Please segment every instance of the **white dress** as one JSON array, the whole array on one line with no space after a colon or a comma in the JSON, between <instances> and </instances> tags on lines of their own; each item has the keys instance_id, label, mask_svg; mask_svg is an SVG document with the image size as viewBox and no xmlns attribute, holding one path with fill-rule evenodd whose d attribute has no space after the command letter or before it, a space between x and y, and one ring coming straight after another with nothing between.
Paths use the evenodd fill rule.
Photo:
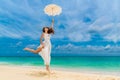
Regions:
<instances>
[{"instance_id":1,"label":"white dress","mask_svg":"<svg viewBox=\"0 0 120 80\"><path fill-rule=\"evenodd\" d=\"M44 42L43 40L44 47L38 54L41 56L44 61L45 66L46 65L50 65L51 57L50 53L51 55L51 45L50 36L52 35L44 33ZM43 45L38 46L41 47Z\"/></svg>"}]
</instances>

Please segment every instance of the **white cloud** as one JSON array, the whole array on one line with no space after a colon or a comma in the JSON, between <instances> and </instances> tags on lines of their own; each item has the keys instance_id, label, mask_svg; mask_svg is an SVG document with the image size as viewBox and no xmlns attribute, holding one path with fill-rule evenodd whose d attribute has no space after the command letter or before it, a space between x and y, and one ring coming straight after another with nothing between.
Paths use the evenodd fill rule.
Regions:
<instances>
[{"instance_id":1,"label":"white cloud","mask_svg":"<svg viewBox=\"0 0 120 80\"><path fill-rule=\"evenodd\" d=\"M112 41L116 43L116 42L120 41L120 34L119 36L120 32L119 33L120 29L120 23L118 22L112 22L113 19L107 17L103 17L101 18L97 20L96 19L96 23L95 21L91 26L90 24L89 30L97 31L105 40Z\"/></svg>"},{"instance_id":2,"label":"white cloud","mask_svg":"<svg viewBox=\"0 0 120 80\"><path fill-rule=\"evenodd\" d=\"M77 46L73 44L70 43L66 45L59 45L56 47L54 47L54 50L58 50L57 51L58 54L60 51L60 54L62 50L62 53L72 53L73 54L74 53L81 54L85 53L83 54L89 54L87 53L92 54L99 54L97 55L104 54L113 54L113 55L117 53L118 55L120 51L120 46L114 46L109 44L104 46L99 46L87 45L86 47L84 46Z\"/></svg>"},{"instance_id":3,"label":"white cloud","mask_svg":"<svg viewBox=\"0 0 120 80\"><path fill-rule=\"evenodd\" d=\"M16 43L16 46L18 46L22 45L22 42L20 41Z\"/></svg>"},{"instance_id":4,"label":"white cloud","mask_svg":"<svg viewBox=\"0 0 120 80\"><path fill-rule=\"evenodd\" d=\"M107 49L111 48L111 44L110 46L109 44L105 46L105 49Z\"/></svg>"},{"instance_id":5,"label":"white cloud","mask_svg":"<svg viewBox=\"0 0 120 80\"><path fill-rule=\"evenodd\" d=\"M32 48L37 48L39 46L35 44L30 44L25 47Z\"/></svg>"},{"instance_id":6,"label":"white cloud","mask_svg":"<svg viewBox=\"0 0 120 80\"><path fill-rule=\"evenodd\" d=\"M52 37L59 39L65 38L69 38L69 40L75 42L86 41L90 41L92 36L89 32L91 30L97 31L101 36L105 40L117 42L120 41L120 31L119 33L120 27L120 14L119 16L120 10L119 11L120 5L120 1L116 0L108 1L110 0L95 0L97 1L81 0L82 1L77 0L55 1L56 0L45 2L47 1L41 1L37 0L33 1L29 1L23 0L22 2L19 0L15 1L11 0L9 1L1 0L0 3L0 27L0 37L1 37L22 38L27 36L32 38L35 39L39 39L42 27L43 26L51 24L49 20L52 18L44 14L43 10L44 6L52 2L53 2L63 7L63 13L59 16L55 17L55 35ZM89 18L91 20L90 23L85 22L84 19L85 17ZM57 28L62 24L65 28L63 29ZM70 3L67 5L65 4ZM102 3L102 7L101 5Z\"/></svg>"},{"instance_id":7,"label":"white cloud","mask_svg":"<svg viewBox=\"0 0 120 80\"><path fill-rule=\"evenodd\" d=\"M0 25L1 26L0 29L0 35L3 36L14 38L21 38L22 36L17 32L15 31L17 30L10 30L6 27Z\"/></svg>"}]
</instances>

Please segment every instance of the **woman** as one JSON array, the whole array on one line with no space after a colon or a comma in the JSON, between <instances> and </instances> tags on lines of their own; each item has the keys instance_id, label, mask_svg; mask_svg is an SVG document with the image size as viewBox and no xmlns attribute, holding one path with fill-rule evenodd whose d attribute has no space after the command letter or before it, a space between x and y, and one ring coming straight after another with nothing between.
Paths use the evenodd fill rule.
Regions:
<instances>
[{"instance_id":1,"label":"woman","mask_svg":"<svg viewBox=\"0 0 120 80\"><path fill-rule=\"evenodd\" d=\"M52 24L51 27L43 27L43 32L40 38L40 41L41 45L39 46L38 47L36 50L28 48L24 48L24 50L35 53L35 54L39 54L42 58L44 61L45 66L46 64L46 69L50 74L50 65L51 55L50 57L51 49L51 44L50 37L51 35L49 34L54 34L54 30L53 27L54 24L54 20L52 20ZM43 40L44 38L44 42Z\"/></svg>"}]
</instances>

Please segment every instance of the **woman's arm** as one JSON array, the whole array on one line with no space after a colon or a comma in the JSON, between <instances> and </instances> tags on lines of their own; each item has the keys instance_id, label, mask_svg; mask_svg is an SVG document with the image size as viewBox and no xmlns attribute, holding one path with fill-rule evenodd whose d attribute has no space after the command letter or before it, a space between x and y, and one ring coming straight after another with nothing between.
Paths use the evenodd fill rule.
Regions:
<instances>
[{"instance_id":1,"label":"woman's arm","mask_svg":"<svg viewBox=\"0 0 120 80\"><path fill-rule=\"evenodd\" d=\"M52 22L50 28L53 28L54 26L54 19L52 19Z\"/></svg>"},{"instance_id":2,"label":"woman's arm","mask_svg":"<svg viewBox=\"0 0 120 80\"><path fill-rule=\"evenodd\" d=\"M43 32L40 38L40 44L42 44L42 40L44 35Z\"/></svg>"},{"instance_id":3,"label":"woman's arm","mask_svg":"<svg viewBox=\"0 0 120 80\"><path fill-rule=\"evenodd\" d=\"M52 19L52 23L49 29L48 33L50 34L54 34L54 27L53 29L54 23L54 19Z\"/></svg>"}]
</instances>

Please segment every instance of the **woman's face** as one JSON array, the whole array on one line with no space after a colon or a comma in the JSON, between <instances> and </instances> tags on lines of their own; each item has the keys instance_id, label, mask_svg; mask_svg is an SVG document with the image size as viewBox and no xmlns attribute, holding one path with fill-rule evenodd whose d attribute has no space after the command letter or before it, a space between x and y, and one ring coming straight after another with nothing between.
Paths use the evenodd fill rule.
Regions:
<instances>
[{"instance_id":1,"label":"woman's face","mask_svg":"<svg viewBox=\"0 0 120 80\"><path fill-rule=\"evenodd\" d=\"M45 28L45 32L48 32L48 28Z\"/></svg>"}]
</instances>

